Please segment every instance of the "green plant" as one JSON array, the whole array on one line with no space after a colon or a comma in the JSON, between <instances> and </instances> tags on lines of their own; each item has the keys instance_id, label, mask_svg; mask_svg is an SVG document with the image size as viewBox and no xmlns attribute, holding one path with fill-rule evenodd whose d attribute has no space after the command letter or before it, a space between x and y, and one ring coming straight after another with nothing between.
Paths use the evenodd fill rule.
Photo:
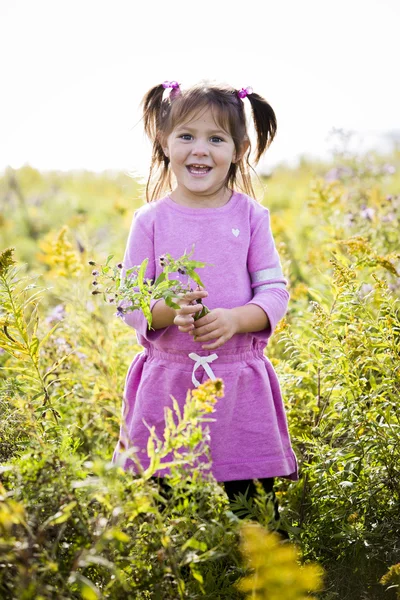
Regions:
<instances>
[{"instance_id":1,"label":"green plant","mask_svg":"<svg viewBox=\"0 0 400 600\"><path fill-rule=\"evenodd\" d=\"M163 270L155 281L144 279L148 263L146 258L140 265L129 268L123 276L123 263L112 266L110 264L113 254L108 257L105 265L98 264L94 261L89 261L89 265L98 267L91 272L95 279L92 284L96 288L92 291L93 295L102 294L105 302L117 304L117 315L119 316L135 310L142 310L148 322L149 329L152 322L150 306L152 300L164 299L167 305L178 310L179 306L173 299L190 290L190 278L200 286L205 287L195 269L204 267L206 263L190 260L194 252L194 246L190 252L175 260L168 252L158 259ZM169 279L169 273L178 273L187 277L187 283L183 283L178 279ZM203 305L203 310L195 315L195 321L209 312L207 307ZM99 288L99 284L104 286L104 289Z\"/></svg>"}]
</instances>

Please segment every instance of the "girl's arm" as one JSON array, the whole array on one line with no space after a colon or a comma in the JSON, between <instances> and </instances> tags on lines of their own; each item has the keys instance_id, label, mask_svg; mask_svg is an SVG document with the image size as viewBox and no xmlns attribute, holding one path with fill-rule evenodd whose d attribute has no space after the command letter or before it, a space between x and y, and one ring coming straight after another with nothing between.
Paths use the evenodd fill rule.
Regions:
<instances>
[{"instance_id":1,"label":"girl's arm","mask_svg":"<svg viewBox=\"0 0 400 600\"><path fill-rule=\"evenodd\" d=\"M163 299L159 301L153 306L152 313L152 327L156 330L174 324L178 326L180 331L187 332L194 328L194 316L196 312L200 312L204 307L200 304L192 304L192 302L200 298L202 299L208 296L207 290L194 290L196 291L186 293L183 297L175 298L175 302L180 305L181 309L175 309L168 307Z\"/></svg>"},{"instance_id":2,"label":"girl's arm","mask_svg":"<svg viewBox=\"0 0 400 600\"><path fill-rule=\"evenodd\" d=\"M173 324L174 319L176 315L176 311L165 304L165 300L161 299L155 303L152 309L152 328L156 330L164 328L169 326Z\"/></svg>"},{"instance_id":3,"label":"girl's arm","mask_svg":"<svg viewBox=\"0 0 400 600\"><path fill-rule=\"evenodd\" d=\"M235 333L258 332L270 327L269 318L264 310L256 304L249 304L231 309L231 313L235 323Z\"/></svg>"},{"instance_id":4,"label":"girl's arm","mask_svg":"<svg viewBox=\"0 0 400 600\"><path fill-rule=\"evenodd\" d=\"M257 306L265 312L268 322L267 326L263 329L249 330L256 333L255 337L262 341L267 342L277 324L286 313L289 299L289 294L287 290L287 281L283 274L278 252L276 248L270 224L270 215L269 210L265 209L262 215L258 220L251 237L247 264L253 292L253 297L245 306Z\"/></svg>"},{"instance_id":5,"label":"girl's arm","mask_svg":"<svg viewBox=\"0 0 400 600\"><path fill-rule=\"evenodd\" d=\"M216 341L202 346L203 349L215 349L227 342L234 334L251 332L260 341L267 342L279 321L286 313L289 298L289 294L286 288L287 282L283 275L279 257L270 227L269 210L265 209L256 224L252 233L247 265L253 292L253 297L246 305L230 309L220 308L215 309L196 322L195 331L190 333L194 336L194 341L202 343L216 340Z\"/></svg>"},{"instance_id":6,"label":"girl's arm","mask_svg":"<svg viewBox=\"0 0 400 600\"><path fill-rule=\"evenodd\" d=\"M151 231L151 227L143 217L140 210L135 213L133 217L123 260L122 278L126 277L126 271L130 268L141 264L144 259L148 258L148 263L145 275L145 278L154 279L156 275L156 258L154 254L154 246ZM162 336L166 329L167 325L163 325L165 318L159 322L157 328L152 323L152 329L148 330L148 323L141 309L126 313L122 318L125 323L134 328L138 334L142 336L147 340L152 342ZM158 313L161 307L156 308L161 302L161 300L152 300L150 304L150 309L153 315Z\"/></svg>"}]
</instances>

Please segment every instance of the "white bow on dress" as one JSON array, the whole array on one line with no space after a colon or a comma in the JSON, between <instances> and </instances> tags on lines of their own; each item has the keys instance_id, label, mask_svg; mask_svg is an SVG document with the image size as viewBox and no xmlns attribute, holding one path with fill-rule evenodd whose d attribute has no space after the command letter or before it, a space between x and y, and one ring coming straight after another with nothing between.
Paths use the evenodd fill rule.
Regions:
<instances>
[{"instance_id":1,"label":"white bow on dress","mask_svg":"<svg viewBox=\"0 0 400 600\"><path fill-rule=\"evenodd\" d=\"M198 387L201 383L196 379L195 374L196 370L201 366L202 366L211 380L217 380L209 364L218 358L218 355L215 353L211 355L207 356L200 356L195 353L190 353L189 356L192 360L196 361L193 368L192 377L192 382L195 387Z\"/></svg>"}]
</instances>

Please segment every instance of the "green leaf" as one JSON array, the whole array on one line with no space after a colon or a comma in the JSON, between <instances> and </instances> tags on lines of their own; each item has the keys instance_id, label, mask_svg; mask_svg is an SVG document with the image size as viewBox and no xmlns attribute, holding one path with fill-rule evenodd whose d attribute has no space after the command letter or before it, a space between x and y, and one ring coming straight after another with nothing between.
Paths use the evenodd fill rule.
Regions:
<instances>
[{"instance_id":1,"label":"green leaf","mask_svg":"<svg viewBox=\"0 0 400 600\"><path fill-rule=\"evenodd\" d=\"M154 287L156 287L160 285L161 283L165 281L166 277L165 273L163 271L157 278L154 283Z\"/></svg>"},{"instance_id":2,"label":"green leaf","mask_svg":"<svg viewBox=\"0 0 400 600\"><path fill-rule=\"evenodd\" d=\"M59 326L61 322L62 321L58 321L45 335L40 341L39 344L39 348L45 344L46 342L50 337Z\"/></svg>"},{"instance_id":3,"label":"green leaf","mask_svg":"<svg viewBox=\"0 0 400 600\"><path fill-rule=\"evenodd\" d=\"M180 308L180 305L174 302L170 296L166 296L165 299L165 303L170 307L177 310Z\"/></svg>"},{"instance_id":4,"label":"green leaf","mask_svg":"<svg viewBox=\"0 0 400 600\"><path fill-rule=\"evenodd\" d=\"M144 288L144 277L148 263L148 259L146 258L142 263L140 266L137 277L137 284L141 292Z\"/></svg>"},{"instance_id":5,"label":"green leaf","mask_svg":"<svg viewBox=\"0 0 400 600\"><path fill-rule=\"evenodd\" d=\"M191 572L194 578L201 584L205 583L203 577L200 572L196 567L195 563L190 563L190 566Z\"/></svg>"},{"instance_id":6,"label":"green leaf","mask_svg":"<svg viewBox=\"0 0 400 600\"><path fill-rule=\"evenodd\" d=\"M207 550L207 545L205 542L201 542L192 536L182 547L182 551L186 550L188 548L192 548L203 551L203 552Z\"/></svg>"},{"instance_id":7,"label":"green leaf","mask_svg":"<svg viewBox=\"0 0 400 600\"><path fill-rule=\"evenodd\" d=\"M32 356L32 357L35 361L36 362L38 358L39 354L39 339L35 336L33 336L30 345L30 349Z\"/></svg>"},{"instance_id":8,"label":"green leaf","mask_svg":"<svg viewBox=\"0 0 400 600\"><path fill-rule=\"evenodd\" d=\"M194 271L192 272L191 272L190 276L199 286L204 287L205 287L203 283L198 274Z\"/></svg>"}]
</instances>

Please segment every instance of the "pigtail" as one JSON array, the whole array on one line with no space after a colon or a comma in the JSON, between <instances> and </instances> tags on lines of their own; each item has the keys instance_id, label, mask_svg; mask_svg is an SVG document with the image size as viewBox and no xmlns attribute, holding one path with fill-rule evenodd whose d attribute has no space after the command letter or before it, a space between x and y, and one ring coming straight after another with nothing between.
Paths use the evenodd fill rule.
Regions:
<instances>
[{"instance_id":1,"label":"pigtail","mask_svg":"<svg viewBox=\"0 0 400 600\"><path fill-rule=\"evenodd\" d=\"M276 116L270 104L261 96L255 93L249 93L247 97L251 105L254 123L257 136L257 143L256 156L254 160L255 164L257 164L262 155L272 142L276 134L277 126Z\"/></svg>"},{"instance_id":2,"label":"pigtail","mask_svg":"<svg viewBox=\"0 0 400 600\"><path fill-rule=\"evenodd\" d=\"M164 86L161 84L152 88L147 92L142 101L143 111L144 128L145 132L150 139L150 140L154 142L158 129L161 110L163 100Z\"/></svg>"},{"instance_id":3,"label":"pigtail","mask_svg":"<svg viewBox=\"0 0 400 600\"><path fill-rule=\"evenodd\" d=\"M170 101L162 99L165 89L162 83L150 89L144 97L141 104L143 107L143 119L145 132L153 144L150 171L146 187L146 198L148 202L154 198L167 180L170 186L168 167L170 160L165 155L159 138L159 134L161 129L161 121L168 110ZM154 187L152 195L149 191Z\"/></svg>"}]
</instances>

